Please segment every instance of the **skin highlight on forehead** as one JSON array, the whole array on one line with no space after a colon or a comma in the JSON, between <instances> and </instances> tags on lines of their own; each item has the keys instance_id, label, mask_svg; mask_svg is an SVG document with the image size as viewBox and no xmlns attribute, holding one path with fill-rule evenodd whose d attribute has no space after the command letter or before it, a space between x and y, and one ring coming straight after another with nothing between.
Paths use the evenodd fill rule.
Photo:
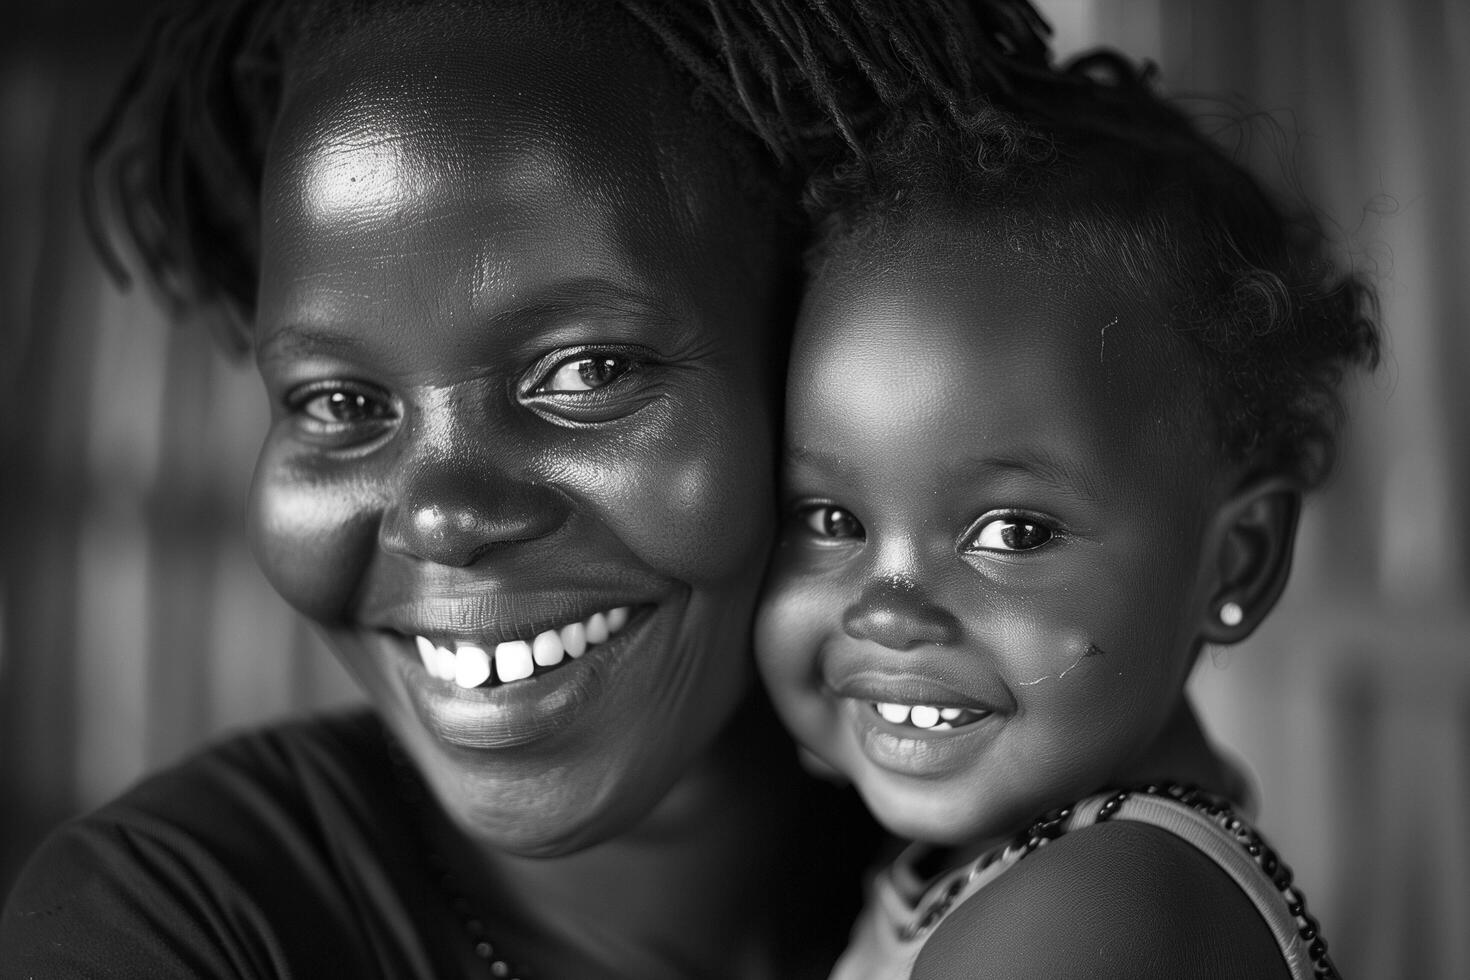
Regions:
<instances>
[{"instance_id":1,"label":"skin highlight on forehead","mask_svg":"<svg viewBox=\"0 0 1470 980\"><path fill-rule=\"evenodd\" d=\"M434 41L384 46L368 34L355 42L362 48L360 62L313 74L312 84L289 89L268 169L296 168L308 210L327 219L348 211L372 211L396 200L440 201L447 207L466 195L502 195L528 202L563 196L572 188L590 196L643 194L662 188L653 127L644 125L645 103L659 101L652 92L613 104L595 94L614 85L648 89L651 74L634 58L614 81L589 71L556 72L529 50L514 55L485 51L471 41ZM620 154L615 168L597 151L615 129ZM482 168L486 155L494 158L494 170ZM440 66L432 72L419 70L425 62ZM439 106L442 110L426 114L424 106Z\"/></svg>"}]
</instances>

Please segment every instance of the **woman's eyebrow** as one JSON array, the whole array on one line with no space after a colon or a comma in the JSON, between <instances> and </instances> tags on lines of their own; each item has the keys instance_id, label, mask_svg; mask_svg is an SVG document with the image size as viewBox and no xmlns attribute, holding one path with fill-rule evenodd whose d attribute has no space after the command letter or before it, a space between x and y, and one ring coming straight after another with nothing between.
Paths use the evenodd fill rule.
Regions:
<instances>
[{"instance_id":1,"label":"woman's eyebrow","mask_svg":"<svg viewBox=\"0 0 1470 980\"><path fill-rule=\"evenodd\" d=\"M351 350L356 344L350 332L303 324L292 324L273 331L257 348L256 361L266 361L306 354L319 355L330 355Z\"/></svg>"},{"instance_id":2,"label":"woman's eyebrow","mask_svg":"<svg viewBox=\"0 0 1470 980\"><path fill-rule=\"evenodd\" d=\"M510 331L527 323L542 323L588 315L632 319L664 325L676 325L681 321L669 308L648 294L601 277L579 277L550 283L511 305L491 311L482 321L488 327ZM310 354L328 356L353 350L358 343L351 330L309 323L291 323L273 331L258 347L257 360L264 361Z\"/></svg>"},{"instance_id":3,"label":"woman's eyebrow","mask_svg":"<svg viewBox=\"0 0 1470 980\"><path fill-rule=\"evenodd\" d=\"M530 321L541 322L590 313L652 321L662 324L675 324L680 319L647 291L637 290L606 278L588 276L560 280L547 284L512 305L492 311L483 319L487 326L510 328Z\"/></svg>"}]
</instances>

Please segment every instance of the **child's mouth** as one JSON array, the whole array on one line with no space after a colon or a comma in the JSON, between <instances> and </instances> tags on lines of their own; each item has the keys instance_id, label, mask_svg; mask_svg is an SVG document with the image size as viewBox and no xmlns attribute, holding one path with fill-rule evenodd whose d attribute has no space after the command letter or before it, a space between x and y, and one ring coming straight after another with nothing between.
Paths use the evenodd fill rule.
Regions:
<instances>
[{"instance_id":1,"label":"child's mouth","mask_svg":"<svg viewBox=\"0 0 1470 980\"><path fill-rule=\"evenodd\" d=\"M633 609L622 606L594 613L585 619L537 632L533 635L499 643L465 639L443 639L437 642L421 635L413 636L419 655L430 675L465 689L512 683L541 675L582 656L589 650L606 642L625 628L632 617Z\"/></svg>"},{"instance_id":2,"label":"child's mouth","mask_svg":"<svg viewBox=\"0 0 1470 980\"><path fill-rule=\"evenodd\" d=\"M888 723L900 726L932 731L959 728L976 722L987 716L990 712L947 706L902 704L886 702L870 702L874 711Z\"/></svg>"}]
</instances>

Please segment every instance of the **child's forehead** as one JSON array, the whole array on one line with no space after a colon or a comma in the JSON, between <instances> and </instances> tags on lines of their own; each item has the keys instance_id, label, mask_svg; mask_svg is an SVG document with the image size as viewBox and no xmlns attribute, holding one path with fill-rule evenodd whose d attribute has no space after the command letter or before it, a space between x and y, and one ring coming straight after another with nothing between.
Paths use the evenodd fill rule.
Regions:
<instances>
[{"instance_id":1,"label":"child's forehead","mask_svg":"<svg viewBox=\"0 0 1470 980\"><path fill-rule=\"evenodd\" d=\"M851 371L853 379L875 390L896 387L927 388L941 398L946 391L1022 404L1030 400L1074 399L1082 411L1117 413L1142 419L1168 412L1197 417L1201 391L1197 363L1187 341L1171 329L1168 306L1102 262L1061 262L1020 243L1001 226L986 228L969 221L939 219L912 223L854 245L855 251L836 250L814 274L799 322L791 367L795 403L825 410L817 401L847 400L850 387L830 383L833 371ZM1018 375L1031 379L1032 384L1000 385L989 381Z\"/></svg>"},{"instance_id":2,"label":"child's forehead","mask_svg":"<svg viewBox=\"0 0 1470 980\"><path fill-rule=\"evenodd\" d=\"M1061 242L1042 226L1024 227L1008 217L939 214L918 216L855 235L833 247L811 278L798 341L824 343L828 337L862 323L864 316L824 315L828 308L895 312L918 324L934 322L928 336L907 335L890 338L897 347L911 344L942 345L960 353L986 347L1004 334L1025 333L1033 344L1087 343L1107 326L1127 324L1130 331L1158 340L1148 345L1172 353L1177 339L1170 330L1171 312L1161 290L1141 281L1094 248Z\"/></svg>"}]
</instances>

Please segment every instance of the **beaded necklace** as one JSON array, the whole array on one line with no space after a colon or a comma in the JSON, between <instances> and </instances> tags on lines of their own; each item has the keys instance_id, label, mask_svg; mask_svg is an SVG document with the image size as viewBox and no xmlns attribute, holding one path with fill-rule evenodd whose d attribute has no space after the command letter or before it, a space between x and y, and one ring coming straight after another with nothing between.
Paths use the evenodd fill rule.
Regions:
<instances>
[{"instance_id":1,"label":"beaded necklace","mask_svg":"<svg viewBox=\"0 0 1470 980\"><path fill-rule=\"evenodd\" d=\"M1306 910L1305 896L1294 885L1292 872L1256 830L1237 816L1229 803L1194 786L1168 782L1162 782L1116 791L1103 802L1095 818L1095 823L1103 823L1115 817L1126 800L1137 794L1170 799L1189 807L1212 821L1234 839L1241 848L1281 893L1301 939L1308 944L1307 951L1315 977L1325 980L1336 980L1339 975L1329 956L1317 922ZM935 925L949 910L973 875L1002 859L1019 860L1063 835L1074 811L1072 806L1064 806L1042 815L1026 830L975 863L969 876L957 877L934 902L919 921L903 930L904 938L911 939Z\"/></svg>"},{"instance_id":2,"label":"beaded necklace","mask_svg":"<svg viewBox=\"0 0 1470 980\"><path fill-rule=\"evenodd\" d=\"M409 810L421 858L447 904L457 917L475 956L484 964L489 976L501 980L521 980L521 975L503 954L487 933L483 919L476 913L447 862L432 842L424 819L425 811L433 805L426 788L395 740L389 739L389 748L399 795Z\"/></svg>"}]
</instances>

